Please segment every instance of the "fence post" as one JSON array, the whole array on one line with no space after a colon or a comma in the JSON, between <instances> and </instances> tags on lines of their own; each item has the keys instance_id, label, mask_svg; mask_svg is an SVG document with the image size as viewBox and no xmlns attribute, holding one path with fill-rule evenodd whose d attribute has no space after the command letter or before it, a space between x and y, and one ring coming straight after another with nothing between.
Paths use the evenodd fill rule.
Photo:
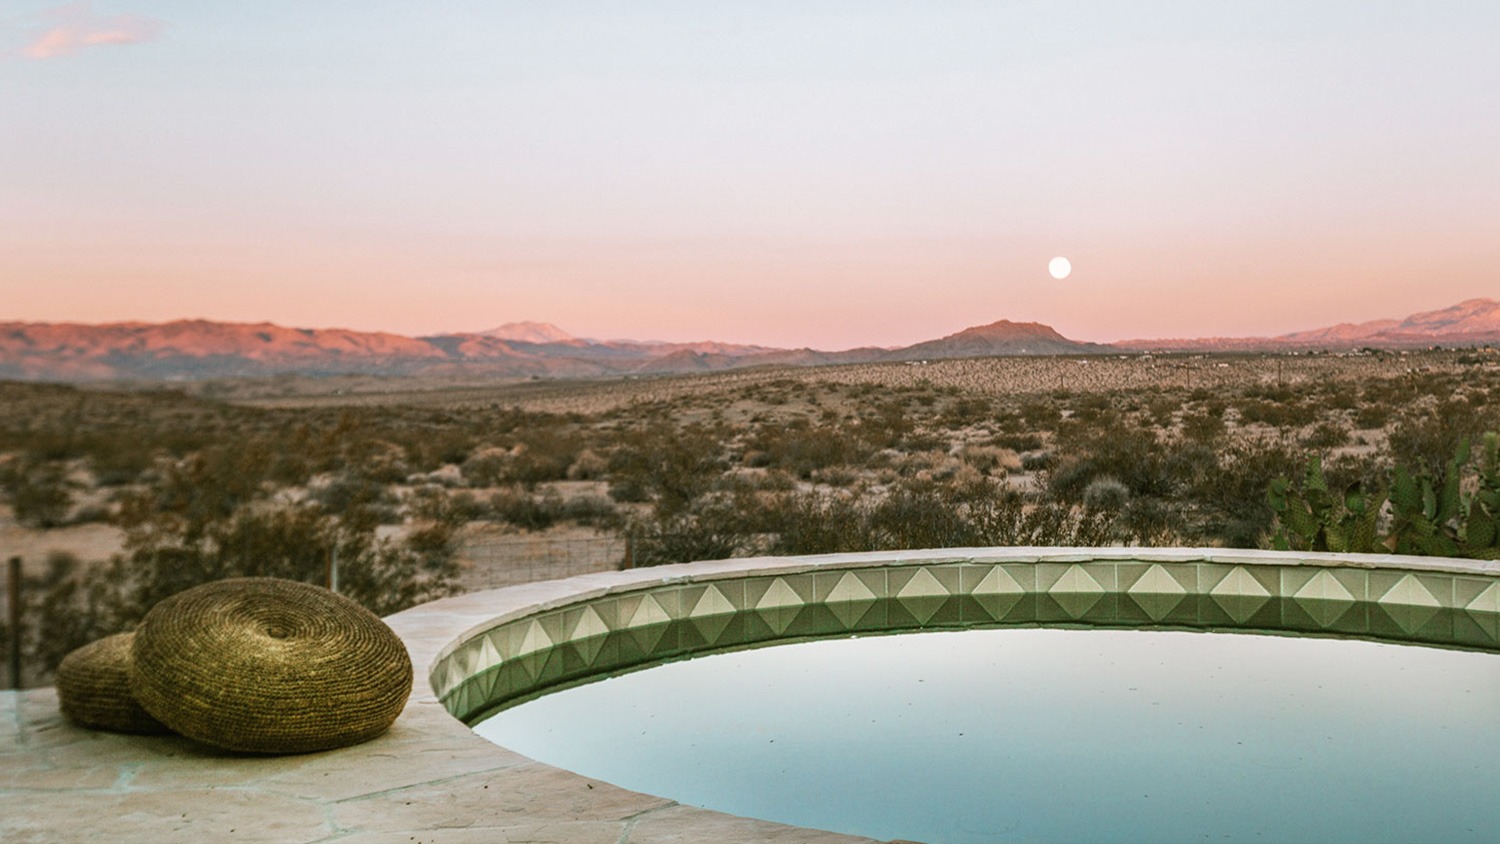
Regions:
<instances>
[{"instance_id":1,"label":"fence post","mask_svg":"<svg viewBox=\"0 0 1500 844\"><path fill-rule=\"evenodd\" d=\"M10 635L9 640L9 667L11 687L14 691L22 689L21 674L22 632L21 623L21 557L11 557L8 562L8 598Z\"/></svg>"},{"instance_id":2,"label":"fence post","mask_svg":"<svg viewBox=\"0 0 1500 844\"><path fill-rule=\"evenodd\" d=\"M635 568L635 545L633 535L627 534L625 537L625 553L622 570L628 570Z\"/></svg>"}]
</instances>

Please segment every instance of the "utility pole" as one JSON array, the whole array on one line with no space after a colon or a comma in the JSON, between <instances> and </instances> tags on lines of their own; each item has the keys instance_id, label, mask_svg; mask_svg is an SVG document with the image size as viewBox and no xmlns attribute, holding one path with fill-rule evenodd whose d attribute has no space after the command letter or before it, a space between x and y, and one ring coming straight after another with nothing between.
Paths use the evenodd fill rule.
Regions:
<instances>
[{"instance_id":1,"label":"utility pole","mask_svg":"<svg viewBox=\"0 0 1500 844\"><path fill-rule=\"evenodd\" d=\"M9 649L9 668L12 690L22 689L21 674L22 633L21 622L21 557L11 557L8 562Z\"/></svg>"},{"instance_id":2,"label":"utility pole","mask_svg":"<svg viewBox=\"0 0 1500 844\"><path fill-rule=\"evenodd\" d=\"M337 545L333 545L330 550L326 576L327 588L331 591L337 593L339 589L338 564L338 556Z\"/></svg>"}]
</instances>

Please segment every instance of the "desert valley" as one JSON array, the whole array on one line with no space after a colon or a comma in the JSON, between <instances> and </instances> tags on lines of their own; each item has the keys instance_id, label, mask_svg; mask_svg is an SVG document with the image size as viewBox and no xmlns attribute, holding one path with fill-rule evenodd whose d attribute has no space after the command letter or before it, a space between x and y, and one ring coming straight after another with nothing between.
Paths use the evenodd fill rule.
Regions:
<instances>
[{"instance_id":1,"label":"desert valley","mask_svg":"<svg viewBox=\"0 0 1500 844\"><path fill-rule=\"evenodd\" d=\"M825 353L748 347L584 341L532 323L483 334L420 338L200 322L151 325L5 327L0 365L14 380L0 384L0 540L25 562L27 683L45 683L59 658L78 643L132 624L155 598L200 579L240 572L328 580L337 566L342 590L385 612L450 592L607 569L729 556L980 545L1132 545L1268 547L1276 542L1328 542L1278 510L1269 494L1279 481L1306 492L1314 460L1326 488L1388 498L1395 467L1442 485L1451 479L1467 501L1496 479L1483 436L1500 428L1500 302L1478 300L1410 318L1254 340L1143 341L1112 346L1075 343L1040 325L1000 321L906 348ZM1407 542L1388 504L1370 542ZM1457 535L1467 514L1447 513L1445 530Z\"/></svg>"}]
</instances>

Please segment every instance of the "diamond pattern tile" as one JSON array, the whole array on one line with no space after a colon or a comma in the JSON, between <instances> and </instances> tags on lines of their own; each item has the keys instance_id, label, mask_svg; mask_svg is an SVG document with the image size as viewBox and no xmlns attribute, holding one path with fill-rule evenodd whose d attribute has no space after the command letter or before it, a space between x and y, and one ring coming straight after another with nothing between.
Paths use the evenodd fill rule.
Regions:
<instances>
[{"instance_id":1,"label":"diamond pattern tile","mask_svg":"<svg viewBox=\"0 0 1500 844\"><path fill-rule=\"evenodd\" d=\"M671 617L659 603L654 595L648 593L642 597L624 624L628 628L641 628L666 624L671 621Z\"/></svg>"},{"instance_id":2,"label":"diamond pattern tile","mask_svg":"<svg viewBox=\"0 0 1500 844\"><path fill-rule=\"evenodd\" d=\"M897 592L896 597L903 607L921 624L926 624L951 597L951 593L926 567L918 569L917 573Z\"/></svg>"},{"instance_id":3,"label":"diamond pattern tile","mask_svg":"<svg viewBox=\"0 0 1500 844\"><path fill-rule=\"evenodd\" d=\"M1235 622L1244 623L1272 598L1271 592L1243 566L1236 566L1223 580L1210 591L1210 596Z\"/></svg>"},{"instance_id":4,"label":"diamond pattern tile","mask_svg":"<svg viewBox=\"0 0 1500 844\"><path fill-rule=\"evenodd\" d=\"M1500 649L1500 578L1428 571L1135 560L1093 562L896 564L689 583L676 582L597 598L490 629L454 650L431 669L431 682L446 706L457 715L486 713L508 700L532 696L554 686L688 652L722 650L780 638L845 635L850 631L973 623L1164 623L1215 627L1233 623L1271 630L1332 630L1360 636Z\"/></svg>"},{"instance_id":5,"label":"diamond pattern tile","mask_svg":"<svg viewBox=\"0 0 1500 844\"><path fill-rule=\"evenodd\" d=\"M585 606L568 639L568 644L587 665L593 664L610 630L593 606Z\"/></svg>"},{"instance_id":6,"label":"diamond pattern tile","mask_svg":"<svg viewBox=\"0 0 1500 844\"><path fill-rule=\"evenodd\" d=\"M976 603L996 622L1005 618L1027 594L1026 588L1002 565L994 565L974 586L971 595Z\"/></svg>"},{"instance_id":7,"label":"diamond pattern tile","mask_svg":"<svg viewBox=\"0 0 1500 844\"><path fill-rule=\"evenodd\" d=\"M1379 605L1406 633L1414 633L1428 623L1441 609L1441 603L1416 575L1408 573L1376 600Z\"/></svg>"},{"instance_id":8,"label":"diamond pattern tile","mask_svg":"<svg viewBox=\"0 0 1500 844\"><path fill-rule=\"evenodd\" d=\"M1128 596L1154 621L1161 621L1183 602L1189 591L1160 564L1153 564L1147 570L1127 591Z\"/></svg>"},{"instance_id":9,"label":"diamond pattern tile","mask_svg":"<svg viewBox=\"0 0 1500 844\"><path fill-rule=\"evenodd\" d=\"M487 636L480 636L477 651L479 657L476 671L483 671L498 665L502 662L502 658L491 637Z\"/></svg>"},{"instance_id":10,"label":"diamond pattern tile","mask_svg":"<svg viewBox=\"0 0 1500 844\"><path fill-rule=\"evenodd\" d=\"M1463 621L1480 631L1483 637L1479 640L1483 645L1500 641L1500 582L1492 582L1482 588L1475 596L1463 603L1463 610L1460 615Z\"/></svg>"},{"instance_id":11,"label":"diamond pattern tile","mask_svg":"<svg viewBox=\"0 0 1500 844\"><path fill-rule=\"evenodd\" d=\"M693 604L688 613L689 621L708 644L717 643L720 637L731 622L738 610L718 586L710 584Z\"/></svg>"},{"instance_id":12,"label":"diamond pattern tile","mask_svg":"<svg viewBox=\"0 0 1500 844\"><path fill-rule=\"evenodd\" d=\"M516 652L516 657L524 657L552 647L555 643L545 630L539 620L533 618L525 628L525 633Z\"/></svg>"},{"instance_id":13,"label":"diamond pattern tile","mask_svg":"<svg viewBox=\"0 0 1500 844\"><path fill-rule=\"evenodd\" d=\"M1484 613L1494 615L1500 615L1500 582L1490 584L1464 606L1465 610L1471 613Z\"/></svg>"},{"instance_id":14,"label":"diamond pattern tile","mask_svg":"<svg viewBox=\"0 0 1500 844\"><path fill-rule=\"evenodd\" d=\"M1106 590L1083 565L1074 565L1069 567L1048 591L1049 596L1069 615L1075 619L1080 619L1101 600Z\"/></svg>"},{"instance_id":15,"label":"diamond pattern tile","mask_svg":"<svg viewBox=\"0 0 1500 844\"><path fill-rule=\"evenodd\" d=\"M1355 602L1353 594L1327 569L1321 569L1293 594L1293 600L1320 625L1326 628L1332 626Z\"/></svg>"},{"instance_id":16,"label":"diamond pattern tile","mask_svg":"<svg viewBox=\"0 0 1500 844\"><path fill-rule=\"evenodd\" d=\"M498 683L500 672L496 669L490 669L470 679L476 694L481 700L487 702L493 700Z\"/></svg>"},{"instance_id":17,"label":"diamond pattern tile","mask_svg":"<svg viewBox=\"0 0 1500 844\"><path fill-rule=\"evenodd\" d=\"M778 634L784 633L804 607L806 602L783 578L778 577L774 579L768 589L755 604L755 610L772 630Z\"/></svg>"},{"instance_id":18,"label":"diamond pattern tile","mask_svg":"<svg viewBox=\"0 0 1500 844\"><path fill-rule=\"evenodd\" d=\"M852 629L876 603L877 596L853 571L845 572L828 594L825 603L829 610L843 625L846 629Z\"/></svg>"}]
</instances>

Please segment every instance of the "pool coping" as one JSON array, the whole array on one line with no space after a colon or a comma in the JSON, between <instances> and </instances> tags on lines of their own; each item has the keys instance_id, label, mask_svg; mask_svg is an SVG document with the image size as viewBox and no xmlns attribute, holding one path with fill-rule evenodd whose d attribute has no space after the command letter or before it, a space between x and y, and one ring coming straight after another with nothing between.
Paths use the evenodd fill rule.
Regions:
<instances>
[{"instance_id":1,"label":"pool coping","mask_svg":"<svg viewBox=\"0 0 1500 844\"><path fill-rule=\"evenodd\" d=\"M102 835L109 839L287 841L433 842L534 841L623 844L694 841L862 842L868 839L730 816L622 789L539 763L476 736L446 710L428 679L434 665L475 635L496 625L582 600L658 586L844 568L955 563L1208 563L1238 566L1304 566L1356 570L1394 569L1500 580L1500 562L1409 557L1187 548L976 548L732 559L586 575L455 596L421 605L386 618L410 651L417 677L412 695L393 728L377 740L343 750L289 757L250 757L216 753L181 738L119 736L76 728L59 718L52 689L0 693L0 837L8 842L78 840Z\"/></svg>"}]
</instances>

